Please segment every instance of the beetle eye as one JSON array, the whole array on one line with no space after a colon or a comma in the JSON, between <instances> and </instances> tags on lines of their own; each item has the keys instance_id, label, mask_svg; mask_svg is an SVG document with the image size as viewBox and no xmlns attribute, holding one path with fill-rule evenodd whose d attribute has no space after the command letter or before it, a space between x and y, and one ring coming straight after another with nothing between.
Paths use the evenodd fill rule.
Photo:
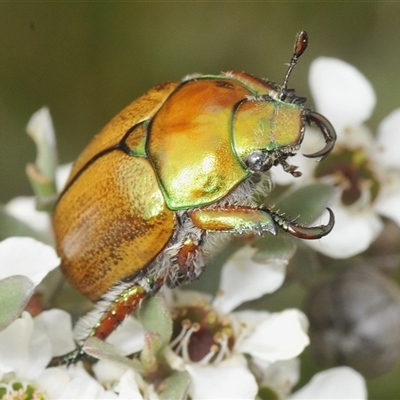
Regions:
<instances>
[{"instance_id":1,"label":"beetle eye","mask_svg":"<svg viewBox=\"0 0 400 400\"><path fill-rule=\"evenodd\" d=\"M272 162L268 161L266 153L262 151L255 151L248 156L246 160L246 164L250 170L255 171L266 171L272 167Z\"/></svg>"}]
</instances>

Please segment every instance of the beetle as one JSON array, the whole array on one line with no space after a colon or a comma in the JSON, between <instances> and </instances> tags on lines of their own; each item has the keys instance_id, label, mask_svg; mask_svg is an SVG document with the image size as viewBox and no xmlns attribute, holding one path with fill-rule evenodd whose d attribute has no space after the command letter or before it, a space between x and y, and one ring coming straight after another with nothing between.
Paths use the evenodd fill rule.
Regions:
<instances>
[{"instance_id":1,"label":"beetle","mask_svg":"<svg viewBox=\"0 0 400 400\"><path fill-rule=\"evenodd\" d=\"M62 260L61 269L72 286L92 300L102 303L102 316L88 334L104 340L128 314L137 309L142 300L158 291L164 285L174 287L193 280L201 274L205 266L204 256L210 249L210 237L221 232L236 234L244 232L277 234L278 226L296 237L315 239L328 234L334 225L334 214L328 209L330 216L328 224L315 227L303 227L267 207L260 206L253 197L255 193L267 194L268 170L273 166L281 165L285 171L296 177L302 174L286 160L295 154L302 142L306 125L315 124L325 138L324 149L306 156L322 159L330 153L336 140L335 130L325 117L304 107L305 98L298 97L287 86L289 76L308 43L306 31L297 34L293 55L282 86L243 72L231 72L218 75L191 75L178 82L166 82L153 88L125 108L95 136L76 161L56 206L53 219L58 253ZM60 363L76 362L85 355L81 347L56 360Z\"/></svg>"}]
</instances>

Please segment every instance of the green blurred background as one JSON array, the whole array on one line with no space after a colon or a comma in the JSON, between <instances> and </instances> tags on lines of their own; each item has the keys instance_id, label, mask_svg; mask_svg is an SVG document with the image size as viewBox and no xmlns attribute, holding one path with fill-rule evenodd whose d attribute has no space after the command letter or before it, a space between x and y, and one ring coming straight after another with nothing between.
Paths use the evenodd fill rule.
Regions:
<instances>
[{"instance_id":1,"label":"green blurred background","mask_svg":"<svg viewBox=\"0 0 400 400\"><path fill-rule=\"evenodd\" d=\"M310 46L291 78L290 87L294 87L299 95L309 96L307 78L310 61L319 56L338 57L352 64L365 74L376 90L378 103L369 125L374 130L382 118L400 105L400 3L390 2L265 2L96 2L74 3L48 2L0 3L0 202L5 203L16 195L32 194L24 172L26 163L35 159L34 145L25 134L25 127L32 113L44 105L48 106L53 117L58 140L60 161L64 163L75 159L88 141L105 123L126 105L152 86L167 80L177 80L191 72L214 73L230 70L240 70L281 82L287 68L283 65L290 60L295 33L300 30L308 30ZM371 398L399 398L399 371L370 382Z\"/></svg>"},{"instance_id":2,"label":"green blurred background","mask_svg":"<svg viewBox=\"0 0 400 400\"><path fill-rule=\"evenodd\" d=\"M383 117L400 104L400 48L400 4L391 2L189 2L148 2L132 3L96 2L74 3L46 2L0 3L0 202L4 202L17 195L31 193L24 175L25 164L35 158L34 146L25 135L25 127L32 113L44 105L49 107L53 117L58 139L61 163L73 160L93 135L122 108L149 88L165 80L177 80L191 72L213 73L236 69L281 82L285 71L284 63L290 60L295 33L300 30L308 30L310 45L289 83L299 94L308 96L307 73L310 62L317 56L339 57L358 67L374 85L379 100L371 124L374 129Z\"/></svg>"}]
</instances>

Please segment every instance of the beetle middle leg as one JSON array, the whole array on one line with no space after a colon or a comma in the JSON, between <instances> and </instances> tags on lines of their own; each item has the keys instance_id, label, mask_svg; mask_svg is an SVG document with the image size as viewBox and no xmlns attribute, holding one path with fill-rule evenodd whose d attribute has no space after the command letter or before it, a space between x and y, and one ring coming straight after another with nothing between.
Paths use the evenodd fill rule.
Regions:
<instances>
[{"instance_id":1,"label":"beetle middle leg","mask_svg":"<svg viewBox=\"0 0 400 400\"><path fill-rule=\"evenodd\" d=\"M204 238L204 231L199 232L201 233L195 232L188 233L179 241L165 252L170 254L170 262L173 264L170 268L169 278L165 281L169 288L173 288L194 280L204 271L205 264L202 247Z\"/></svg>"}]
</instances>

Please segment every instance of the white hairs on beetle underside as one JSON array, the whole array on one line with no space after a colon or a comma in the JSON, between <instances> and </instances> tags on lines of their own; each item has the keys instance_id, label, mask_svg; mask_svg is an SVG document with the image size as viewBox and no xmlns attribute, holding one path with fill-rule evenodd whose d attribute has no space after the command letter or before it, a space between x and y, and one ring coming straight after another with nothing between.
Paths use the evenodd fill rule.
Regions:
<instances>
[{"instance_id":1,"label":"white hairs on beetle underside","mask_svg":"<svg viewBox=\"0 0 400 400\"><path fill-rule=\"evenodd\" d=\"M211 208L215 207L224 206L240 206L257 207L256 197L265 197L271 191L273 187L273 183L268 172L263 172L258 174L259 179L258 183L251 180L251 177L242 182L234 191L227 196L211 206Z\"/></svg>"}]
</instances>

